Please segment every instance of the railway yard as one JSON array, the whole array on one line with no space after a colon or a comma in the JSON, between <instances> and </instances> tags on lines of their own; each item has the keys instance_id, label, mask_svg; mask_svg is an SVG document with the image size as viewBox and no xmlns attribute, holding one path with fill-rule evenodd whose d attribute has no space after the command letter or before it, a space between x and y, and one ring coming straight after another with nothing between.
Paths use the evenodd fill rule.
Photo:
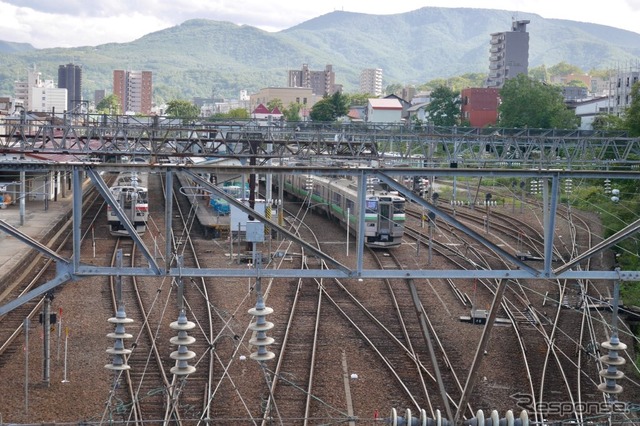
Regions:
<instances>
[{"instance_id":1,"label":"railway yard","mask_svg":"<svg viewBox=\"0 0 640 426\"><path fill-rule=\"evenodd\" d=\"M153 424L214 425L449 424L478 419L480 409L487 418L494 409L502 419L510 409L516 419L526 410L530 424L640 424L636 404L640 399L640 373L635 363L637 343L626 316L617 321L617 332L624 347L618 354L628 362L617 367L625 373L616 413L598 388L605 350L600 346L612 337L612 311L599 304L612 299L613 286L609 280L503 279L472 278L346 278L260 278L237 277L93 276L68 283L9 312L0 320L0 424ZM173 200L166 200L165 174L148 174L149 219L142 240L155 260L163 264L164 247L170 244L175 263L186 268L325 270L325 260L272 229L255 247L230 231L210 239L198 223L195 210L210 208L207 199L187 198L174 178ZM363 259L365 269L394 270L509 270L512 264L448 222L430 216L415 203L406 202L403 243L391 248L365 248ZM436 207L500 248L535 266L544 254L544 209L533 196L519 204L455 204L441 197ZM81 260L85 265L147 267L149 262L130 238L110 235L104 198L89 184L83 199ZM289 196L284 199L282 227L347 267L355 269L357 239L308 200ZM574 258L603 241L599 215L559 205L553 240L553 264ZM55 276L55 269L36 256L0 288L0 306ZM74 256L70 223L60 223L43 243L68 259ZM605 251L580 263L579 268L602 270L614 269L614 257ZM47 333L37 321L45 305L59 316ZM171 226L165 226L166 202L173 202ZM483 330L491 318L491 333L483 339ZM31 318L28 337L24 332L24 318ZM45 363L50 362L50 377L42 377ZM42 346L50 338L49 361ZM492 307L497 293L503 297Z\"/></svg>"}]
</instances>

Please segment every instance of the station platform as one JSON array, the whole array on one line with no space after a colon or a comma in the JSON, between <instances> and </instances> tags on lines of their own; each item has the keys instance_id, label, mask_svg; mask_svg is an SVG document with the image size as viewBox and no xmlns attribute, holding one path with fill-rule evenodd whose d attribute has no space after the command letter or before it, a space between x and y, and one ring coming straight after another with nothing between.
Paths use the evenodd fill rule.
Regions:
<instances>
[{"instance_id":1,"label":"station platform","mask_svg":"<svg viewBox=\"0 0 640 426\"><path fill-rule=\"evenodd\" d=\"M209 204L209 199L205 194L193 193L189 193L190 191L181 192L186 195L194 211L205 238L216 238L228 235L230 228L231 219L229 214L222 215L217 213ZM185 179L179 172L177 176L179 184L183 188L189 188L194 187L192 183L186 181Z\"/></svg>"},{"instance_id":2,"label":"station platform","mask_svg":"<svg viewBox=\"0 0 640 426\"><path fill-rule=\"evenodd\" d=\"M63 198L58 196L57 200L46 203L41 200L29 200L25 201L24 217L21 225L20 208L19 202L0 208L0 219L42 244L47 246L47 240L53 236L63 222L72 215L73 196L70 192ZM0 230L0 289L4 287L4 282L14 276L26 265L37 251L15 237Z\"/></svg>"}]
</instances>

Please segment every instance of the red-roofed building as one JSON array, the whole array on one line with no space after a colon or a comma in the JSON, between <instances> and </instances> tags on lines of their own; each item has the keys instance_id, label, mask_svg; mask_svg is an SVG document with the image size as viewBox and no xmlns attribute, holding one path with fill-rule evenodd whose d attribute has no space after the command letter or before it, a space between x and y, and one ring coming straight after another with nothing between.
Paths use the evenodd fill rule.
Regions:
<instances>
[{"instance_id":1,"label":"red-roofed building","mask_svg":"<svg viewBox=\"0 0 640 426\"><path fill-rule=\"evenodd\" d=\"M283 115L277 107L275 107L270 112L269 109L261 103L252 111L251 116L253 119L260 120L282 120Z\"/></svg>"},{"instance_id":2,"label":"red-roofed building","mask_svg":"<svg viewBox=\"0 0 640 426\"><path fill-rule=\"evenodd\" d=\"M376 98L370 98L368 102L366 110L366 121L373 123L400 123L402 120L403 106L397 98L386 98L382 99Z\"/></svg>"}]
</instances>

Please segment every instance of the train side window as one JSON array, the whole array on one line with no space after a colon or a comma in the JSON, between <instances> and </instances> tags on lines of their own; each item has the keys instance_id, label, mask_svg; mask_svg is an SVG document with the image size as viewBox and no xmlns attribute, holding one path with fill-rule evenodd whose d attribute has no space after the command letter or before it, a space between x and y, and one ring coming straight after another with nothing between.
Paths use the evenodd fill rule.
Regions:
<instances>
[{"instance_id":1,"label":"train side window","mask_svg":"<svg viewBox=\"0 0 640 426\"><path fill-rule=\"evenodd\" d=\"M341 204L341 195L338 193L334 192L333 195L333 203L339 205Z\"/></svg>"},{"instance_id":2,"label":"train side window","mask_svg":"<svg viewBox=\"0 0 640 426\"><path fill-rule=\"evenodd\" d=\"M347 198L346 206L348 210L349 208L351 212L355 212L354 206L354 202L352 200L348 199Z\"/></svg>"}]
</instances>

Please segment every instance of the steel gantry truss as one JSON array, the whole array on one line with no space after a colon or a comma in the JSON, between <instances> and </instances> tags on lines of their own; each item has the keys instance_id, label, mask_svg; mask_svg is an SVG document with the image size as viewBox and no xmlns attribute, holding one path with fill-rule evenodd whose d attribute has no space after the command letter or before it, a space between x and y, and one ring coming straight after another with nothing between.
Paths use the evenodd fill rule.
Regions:
<instances>
[{"instance_id":1,"label":"steel gantry truss","mask_svg":"<svg viewBox=\"0 0 640 426\"><path fill-rule=\"evenodd\" d=\"M491 315L495 316L507 283L519 279L640 281L640 271L606 270L584 270L578 265L639 231L639 219L595 246L553 268L553 245L561 182L566 179L640 179L640 140L613 133L524 129L478 129L363 125L311 124L289 125L249 122L189 124L170 119L137 117L80 116L81 121L35 122L24 115L0 121L0 171L48 173L52 171L71 176L73 187L73 254L69 259L42 245L6 222L0 221L0 231L8 233L55 262L56 274L53 279L0 307L0 316L66 282L92 276L225 277L265 278L414 279L496 279L501 284L492 304ZM198 185L276 231L283 237L296 242L329 265L329 269L195 268L183 266L167 238L163 265L157 262L102 179L102 171L125 171L133 168L166 175L165 199L172 200L174 175L184 174ZM357 180L359 210L355 268L345 265L224 192L201 176L214 175L256 176L283 176L289 174L351 176ZM376 178L437 218L490 250L510 265L509 269L444 270L432 269L402 270L364 269L364 205L368 178ZM541 182L543 213L543 262L539 268L525 262L459 221L432 202L419 196L398 182L397 177L466 178L490 177ZM81 256L82 183L87 177L116 214L148 263L147 267L99 266L83 263ZM478 366L494 324L491 318L484 329L459 406L463 407L474 386ZM243 166L199 165L187 161L187 157L229 157L238 159ZM147 164L94 164L89 157L105 160L121 156L143 157ZM37 154L71 154L76 162L44 161ZM164 216L168 230L173 217L171 203L166 203ZM457 423L461 413L447 415ZM294 167L284 164L299 163Z\"/></svg>"},{"instance_id":2,"label":"steel gantry truss","mask_svg":"<svg viewBox=\"0 0 640 426\"><path fill-rule=\"evenodd\" d=\"M388 124L284 123L277 122L237 121L188 124L176 118L90 115L43 119L22 115L0 119L0 153L89 155L104 158L122 155L146 157L154 161L172 157L258 157L263 161L273 158L312 159L319 156L348 160L355 158L400 163L412 166L447 167L453 164L478 168L491 167L556 168L590 170L607 170L613 168L638 168L640 164L640 140L619 132L543 129L476 128L397 125Z\"/></svg>"},{"instance_id":3,"label":"steel gantry truss","mask_svg":"<svg viewBox=\"0 0 640 426\"><path fill-rule=\"evenodd\" d=\"M54 279L0 308L1 315L69 280L75 280L90 276L165 276L277 278L301 277L353 279L382 278L403 278L426 279L441 278L546 279L599 279L629 281L640 280L640 271L582 270L573 266L597 254L640 230L640 220L636 221L590 250L554 269L551 262L556 211L558 207L559 180L567 178L628 179L640 179L639 173L623 171L575 171L543 170L392 168L350 168L246 166L193 166L176 164L159 166L141 166L137 164L110 165L89 163L57 164L6 162L0 164L0 170L54 171L71 173L73 184L73 237L74 247L72 259L64 259L5 222L0 222L0 229L9 233L56 262L58 272ZM430 269L408 270L371 270L363 268L363 228L358 235L356 267L352 268L342 264L317 248L300 239L286 229L240 202L202 178L201 174L259 175L280 174L331 175L354 175L359 181L359 202L364 203L367 178L373 175L410 200L497 254L512 265L514 269L496 270L444 270ZM134 231L126 215L111 194L101 176L101 171L124 171L133 168L146 168L149 172L164 173L167 179L166 199L171 199L173 174L186 174L208 191L226 199L229 203L303 246L315 255L327 261L330 269L220 269L179 267L173 263L170 243L165 248L165 265L158 265L143 241ZM434 204L416 195L394 179L397 175L406 176L466 177L489 176L512 178L533 178L546 183L543 187L544 221L544 262L540 269L524 262L460 222L453 216L440 209ZM118 267L98 266L81 263L80 226L82 214L82 177L86 175L126 226L130 235L148 261L149 267ZM165 219L171 221L171 203L167 203ZM364 208L360 208L359 225L364 225Z\"/></svg>"}]
</instances>

